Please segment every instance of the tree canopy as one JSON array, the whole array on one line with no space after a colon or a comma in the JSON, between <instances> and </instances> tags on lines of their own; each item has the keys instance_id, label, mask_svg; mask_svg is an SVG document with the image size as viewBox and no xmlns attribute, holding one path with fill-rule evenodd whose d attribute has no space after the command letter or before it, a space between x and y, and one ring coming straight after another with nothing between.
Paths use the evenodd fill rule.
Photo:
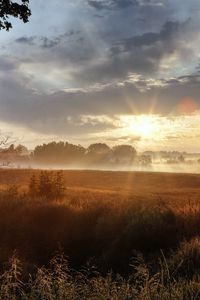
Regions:
<instances>
[{"instance_id":1,"label":"tree canopy","mask_svg":"<svg viewBox=\"0 0 200 300\"><path fill-rule=\"evenodd\" d=\"M7 30L8 31L12 28L12 24L9 18L12 17L17 18L21 20L25 23L27 23L31 14L31 11L29 7L29 0L23 0L16 2L15 2L8 0L0 0L0 30L3 29Z\"/></svg>"},{"instance_id":2,"label":"tree canopy","mask_svg":"<svg viewBox=\"0 0 200 300\"><path fill-rule=\"evenodd\" d=\"M137 153L134 147L130 145L120 145L110 148L107 144L103 143L95 143L90 145L87 149L79 145L74 145L66 142L52 142L50 143L41 145L36 147L33 152L32 156L35 162L53 164L76 164L95 165L99 164L102 165L123 164L132 163L136 159Z\"/></svg>"}]
</instances>

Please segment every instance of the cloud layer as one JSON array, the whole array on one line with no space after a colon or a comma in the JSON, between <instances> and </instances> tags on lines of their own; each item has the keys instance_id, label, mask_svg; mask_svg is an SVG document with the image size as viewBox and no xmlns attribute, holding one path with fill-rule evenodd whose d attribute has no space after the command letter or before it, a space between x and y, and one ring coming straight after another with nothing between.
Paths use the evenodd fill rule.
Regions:
<instances>
[{"instance_id":1,"label":"cloud layer","mask_svg":"<svg viewBox=\"0 0 200 300\"><path fill-rule=\"evenodd\" d=\"M179 0L115 0L61 1L50 0L48 5L38 0L39 5L33 4L32 10L33 16L28 26L15 25L15 30L9 35L1 34L2 43L0 61L0 121L22 127L38 134L44 135L71 136L89 137L98 133L114 132L120 125L120 115L155 114L168 118L180 115L190 115L199 110L200 101L199 96L200 79L199 64L200 53L198 48L200 36L199 31L199 20L200 3L196 0L185 3ZM48 18L44 19L41 9L45 11ZM43 20L44 26L38 31L39 25ZM115 140L115 136L109 136L109 140Z\"/></svg>"}]
</instances>

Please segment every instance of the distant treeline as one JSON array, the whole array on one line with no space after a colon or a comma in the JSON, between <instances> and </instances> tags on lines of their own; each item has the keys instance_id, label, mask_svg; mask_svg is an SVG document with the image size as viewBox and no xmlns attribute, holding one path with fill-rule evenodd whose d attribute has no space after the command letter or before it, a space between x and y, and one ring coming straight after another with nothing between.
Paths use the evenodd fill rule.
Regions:
<instances>
[{"instance_id":1,"label":"distant treeline","mask_svg":"<svg viewBox=\"0 0 200 300\"><path fill-rule=\"evenodd\" d=\"M110 148L107 144L103 143L98 143L92 144L87 148L82 147L84 146L71 144L67 142L53 142L41 145L36 147L33 152L32 156L35 162L48 163L53 163L57 164L61 163L68 164L112 164L128 164L136 162L137 156L137 151L133 146L129 145L118 145L114 147Z\"/></svg>"},{"instance_id":2,"label":"distant treeline","mask_svg":"<svg viewBox=\"0 0 200 300\"><path fill-rule=\"evenodd\" d=\"M30 166L35 163L35 164L46 165L58 165L85 166L110 166L123 165L128 166L133 164L138 164L147 165L151 163L151 155L139 155L136 150L133 146L124 144L111 147L104 143L95 143L86 148L80 145L76 145L66 142L61 141L56 143L55 141L49 143L37 146L35 148L33 151L28 150L25 146L21 145L16 146L13 144L6 148L0 148L0 166L7 167L12 167L13 165L24 166Z\"/></svg>"},{"instance_id":3,"label":"distant treeline","mask_svg":"<svg viewBox=\"0 0 200 300\"><path fill-rule=\"evenodd\" d=\"M123 144L110 147L105 143L93 143L88 147L84 147L81 145L75 145L64 141L56 142L55 141L45 144L36 146L34 150L30 151L25 146L12 144L5 148L0 148L0 166L7 167L17 166L22 167L32 166L34 164L43 166L48 165L59 166L88 167L88 166L95 167L110 167L112 168L116 166L148 166L153 163L178 164L182 164L191 165L195 163L200 163L200 153L192 154L184 152L174 151L146 151L142 153L138 153L132 145Z\"/></svg>"}]
</instances>

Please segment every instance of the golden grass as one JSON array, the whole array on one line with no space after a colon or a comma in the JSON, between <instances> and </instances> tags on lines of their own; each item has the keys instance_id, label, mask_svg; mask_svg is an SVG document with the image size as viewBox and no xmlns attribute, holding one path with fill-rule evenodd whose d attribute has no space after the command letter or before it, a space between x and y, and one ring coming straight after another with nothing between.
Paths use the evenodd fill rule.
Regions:
<instances>
[{"instance_id":1,"label":"golden grass","mask_svg":"<svg viewBox=\"0 0 200 300\"><path fill-rule=\"evenodd\" d=\"M65 295L63 299L189 299L198 299L200 264L200 244L199 240L200 232L200 175L194 175L128 172L69 171L64 171L64 177L66 185L65 197L58 199L49 199L45 197L31 196L28 192L28 185L32 175L39 176L40 170L0 170L0 184L2 190L0 194L0 263L7 261L15 250L25 266L25 274L29 272L33 273L34 266L40 267L29 287L20 286L25 296L27 292L27 298L15 296L9 299L58 299L54 290L55 280L64 280L60 293ZM41 269L42 264L47 266L52 255L60 246L68 257L72 267L78 270L89 260L91 264L97 265L99 272L104 275L91 276L69 269L60 277L56 279L52 270L46 267ZM138 255L144 257L145 263L140 262L134 271L134 276L138 276L139 286L132 279L130 263L130 259L137 259ZM1 292L5 294L10 283L5 283L8 273L4 273L0 284ZM119 272L125 276L117 280L116 274L108 273L111 268L115 272ZM10 293L15 293L12 286ZM20 187L18 192L15 186ZM39 293L37 298L34 293ZM12 268L9 272L14 272Z\"/></svg>"}]
</instances>

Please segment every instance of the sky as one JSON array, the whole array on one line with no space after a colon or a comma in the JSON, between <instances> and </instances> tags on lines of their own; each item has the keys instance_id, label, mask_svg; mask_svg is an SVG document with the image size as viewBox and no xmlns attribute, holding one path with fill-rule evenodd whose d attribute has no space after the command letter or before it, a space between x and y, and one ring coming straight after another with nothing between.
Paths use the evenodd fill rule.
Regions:
<instances>
[{"instance_id":1,"label":"sky","mask_svg":"<svg viewBox=\"0 0 200 300\"><path fill-rule=\"evenodd\" d=\"M200 152L200 0L47 0L30 0L32 15L27 25L18 20L13 20L13 28L10 32L0 31L0 129L2 135L8 134L30 148L54 140L63 140L78 144L87 145L97 142L104 142L109 145L122 144L130 144L141 150L176 150L194 152Z\"/></svg>"}]
</instances>

